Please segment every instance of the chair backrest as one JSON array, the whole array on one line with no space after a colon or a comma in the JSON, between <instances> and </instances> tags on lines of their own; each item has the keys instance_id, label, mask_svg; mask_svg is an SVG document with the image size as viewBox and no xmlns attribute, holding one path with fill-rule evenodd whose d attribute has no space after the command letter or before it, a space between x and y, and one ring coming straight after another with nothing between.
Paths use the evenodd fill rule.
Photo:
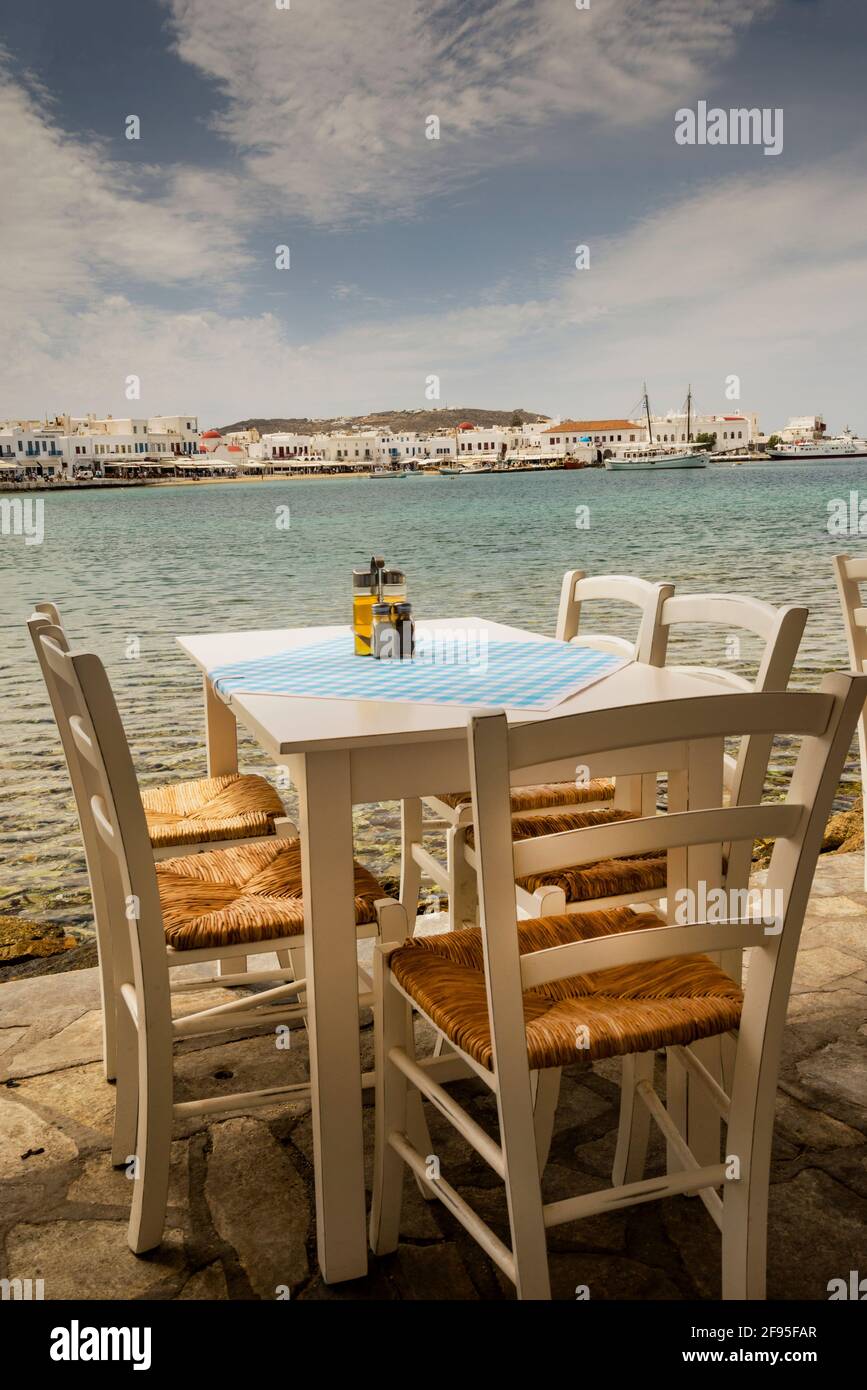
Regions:
<instances>
[{"instance_id":1,"label":"chair backrest","mask_svg":"<svg viewBox=\"0 0 867 1390\"><path fill-rule=\"evenodd\" d=\"M809 612L805 606L788 605L778 608L746 595L734 594L700 594L669 596L662 605L655 664L665 664L694 673L726 689L749 691L783 690L787 687ZM731 670L708 665L684 666L667 661L669 639L673 628L686 625L725 628L728 633L749 632L764 642L755 679L751 681Z\"/></svg>"},{"instance_id":2,"label":"chair backrest","mask_svg":"<svg viewBox=\"0 0 867 1390\"><path fill-rule=\"evenodd\" d=\"M639 661L650 662L654 659L660 615L663 604L675 591L672 584L650 582L638 577L619 575L601 575L587 576L582 570L566 572L562 583L556 631L558 639L606 651L611 651ZM598 600L616 604L629 605L639 610L638 628L634 642L615 635L579 632L583 603Z\"/></svg>"},{"instance_id":3,"label":"chair backrest","mask_svg":"<svg viewBox=\"0 0 867 1390\"><path fill-rule=\"evenodd\" d=\"M167 1030L170 1026L169 987L162 917L153 852L137 780L126 736L105 669L96 654L71 652L62 629L50 622L47 615L36 613L28 622L43 670L64 747L82 829L92 886L97 883L102 906L96 912L98 934L110 933L110 949L118 982L134 983L139 1008L152 1016L161 1010Z\"/></svg>"},{"instance_id":4,"label":"chair backrest","mask_svg":"<svg viewBox=\"0 0 867 1390\"><path fill-rule=\"evenodd\" d=\"M58 676L49 660L40 637L47 635L64 652L69 652L69 642L61 623L58 609L52 603L38 603L28 623L28 628L40 666L63 749L71 786L73 791L84 850L93 908L98 950L101 956L111 946L104 939L110 917L107 903L113 892L105 879L107 869L99 837L96 833L87 802L86 780L76 745L69 726L69 714L82 712L79 706L73 703L74 694Z\"/></svg>"},{"instance_id":5,"label":"chair backrest","mask_svg":"<svg viewBox=\"0 0 867 1390\"><path fill-rule=\"evenodd\" d=\"M470 761L485 968L495 1070L509 1069L513 1083L528 1075L521 990L623 964L691 954L752 948L740 1039L777 1058L797 946L825 826L855 726L867 694L867 675L836 674L825 677L818 692L741 693L648 704L638 720L632 710L604 710L510 727L503 712L471 716L469 723ZM631 853L751 842L758 837L776 838L766 888L782 906L772 929L757 919L740 920L727 913L724 920L655 927L563 945L520 958L513 883L516 877ZM624 821L512 843L510 787L515 771L550 760L618 755L631 748L659 746L661 761L677 739L700 743L704 754L722 760L724 740L731 737L772 737L774 733L803 739L785 802L731 805Z\"/></svg>"},{"instance_id":6,"label":"chair backrest","mask_svg":"<svg viewBox=\"0 0 867 1390\"><path fill-rule=\"evenodd\" d=\"M854 558L847 555L833 556L833 565L842 609L848 649L852 670L860 672L867 669L867 607L863 606L860 589L860 582L867 579L867 558Z\"/></svg>"},{"instance_id":7,"label":"chair backrest","mask_svg":"<svg viewBox=\"0 0 867 1390\"><path fill-rule=\"evenodd\" d=\"M690 594L667 598L662 607L653 662L707 680L720 690L765 692L786 690L808 616L807 607L790 605L777 608L747 595L731 594ZM751 681L732 670L708 665L688 665L667 661L671 630L682 626L723 628L730 636L746 632L758 638L762 644L755 679ZM741 738L736 756L726 755L724 766L725 784L732 804L761 800L773 745L773 736L754 736ZM750 870L751 852L749 845L727 846L728 882L746 885Z\"/></svg>"}]
</instances>

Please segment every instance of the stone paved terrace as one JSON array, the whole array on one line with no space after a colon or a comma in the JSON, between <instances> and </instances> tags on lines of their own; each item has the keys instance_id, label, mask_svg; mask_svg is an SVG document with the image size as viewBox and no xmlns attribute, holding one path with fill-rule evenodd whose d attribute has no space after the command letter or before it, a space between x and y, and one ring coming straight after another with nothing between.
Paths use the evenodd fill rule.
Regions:
<instances>
[{"instance_id":1,"label":"stone paved terrace","mask_svg":"<svg viewBox=\"0 0 867 1390\"><path fill-rule=\"evenodd\" d=\"M396 1255L372 1262L368 1278L336 1288L324 1287L315 1264L310 1111L306 1104L177 1126L167 1230L162 1249L142 1259L131 1255L125 1239L130 1183L108 1163L114 1090L101 1079L97 972L84 970L0 984L0 1277L44 1278L47 1299L272 1299L281 1284L299 1299L500 1299L512 1290L440 1204L425 1204L407 1179L402 1240ZM862 889L862 855L842 854L821 859L799 958L781 1078L770 1206L769 1298L827 1299L827 1281L867 1266L867 894ZM573 1298L576 1285L587 1284L593 1299L682 1299L719 1297L719 1242L710 1219L697 1199L676 1198L558 1228L549 1236L554 1297ZM566 1075L546 1183L548 1199L598 1187L610 1174L617 1114L616 1063ZM198 1088L228 1092L304 1079L308 1062L304 1028L293 1031L291 1049L278 1052L271 1036L243 1036L214 1046L193 1039L183 1044L177 1064L178 1099L192 1099ZM491 1223L503 1227L504 1201L492 1174L434 1114L430 1129L445 1172ZM487 1128L495 1123L491 1097L480 1083L465 1082L474 1115ZM371 1066L372 1039L369 1018L361 1031L365 1066ZM365 1112L370 1157L373 1112Z\"/></svg>"}]
</instances>

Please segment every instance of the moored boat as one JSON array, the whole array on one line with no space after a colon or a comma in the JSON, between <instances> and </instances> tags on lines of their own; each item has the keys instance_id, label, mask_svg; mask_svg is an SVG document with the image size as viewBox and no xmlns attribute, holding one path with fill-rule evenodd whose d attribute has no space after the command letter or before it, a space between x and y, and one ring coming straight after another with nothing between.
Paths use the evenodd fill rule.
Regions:
<instances>
[{"instance_id":1,"label":"moored boat","mask_svg":"<svg viewBox=\"0 0 867 1390\"><path fill-rule=\"evenodd\" d=\"M612 457L604 461L604 467L610 471L631 471L690 468L707 468L706 455L698 452L649 450L634 455L624 455L616 458Z\"/></svg>"},{"instance_id":2,"label":"moored boat","mask_svg":"<svg viewBox=\"0 0 867 1390\"><path fill-rule=\"evenodd\" d=\"M617 456L613 455L603 460L605 468L610 471L639 471L702 468L707 468L707 456L705 452L694 448L665 447L654 443L652 423L646 382L643 391L643 401L647 423L648 443L630 448ZM687 396L687 442L691 441L691 413L692 399L690 386Z\"/></svg>"},{"instance_id":3,"label":"moored boat","mask_svg":"<svg viewBox=\"0 0 867 1390\"><path fill-rule=\"evenodd\" d=\"M777 460L805 460L812 461L831 460L839 458L867 458L867 441L854 435L847 427L841 435L817 440L803 439L768 451L768 457Z\"/></svg>"}]
</instances>

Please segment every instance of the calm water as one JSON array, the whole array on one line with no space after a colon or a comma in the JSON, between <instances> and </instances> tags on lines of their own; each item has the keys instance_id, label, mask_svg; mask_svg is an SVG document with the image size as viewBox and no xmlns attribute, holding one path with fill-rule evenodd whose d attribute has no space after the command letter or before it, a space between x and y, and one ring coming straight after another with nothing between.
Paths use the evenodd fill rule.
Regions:
<instances>
[{"instance_id":1,"label":"calm water","mask_svg":"<svg viewBox=\"0 0 867 1390\"><path fill-rule=\"evenodd\" d=\"M600 471L384 481L265 482L46 494L44 544L27 546L20 537L0 535L0 725L2 732L0 831L4 863L0 909L81 926L89 923L89 900L75 817L58 740L24 623L35 600L54 599L76 644L92 647L107 662L143 783L204 774L203 725L198 674L174 644L174 634L348 621L351 569L377 551L406 569L417 618L475 613L552 634L561 578L567 567L677 581L681 591L742 591L775 603L802 602L812 609L795 679L808 685L826 670L847 664L830 559L860 543L827 534L828 501L867 484L867 462L720 466L701 471L627 476ZM395 806L386 805L361 812L356 830L360 856L377 872L394 868ZM749 673L756 649L744 644L737 662L727 653L724 631L692 651ZM275 775L258 747L241 732L242 767ZM592 626L628 632L619 614L598 611ZM576 506L590 507L589 528L576 529ZM290 528L277 528L277 508L291 507ZM689 639L672 649L683 660Z\"/></svg>"}]
</instances>

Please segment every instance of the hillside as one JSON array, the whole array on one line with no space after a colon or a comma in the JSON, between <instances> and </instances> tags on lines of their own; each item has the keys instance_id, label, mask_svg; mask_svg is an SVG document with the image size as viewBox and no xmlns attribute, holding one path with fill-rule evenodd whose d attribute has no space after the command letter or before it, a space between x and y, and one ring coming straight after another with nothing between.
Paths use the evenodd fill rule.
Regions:
<instances>
[{"instance_id":1,"label":"hillside","mask_svg":"<svg viewBox=\"0 0 867 1390\"><path fill-rule=\"evenodd\" d=\"M550 417L522 410L491 410L468 407L455 408L381 411L354 417L314 418L249 418L218 427L221 434L254 428L261 433L285 432L310 434L350 427L367 428L379 428L390 427L393 432L409 431L428 432L441 428L453 427L464 421L471 421L479 426L507 425L518 415L522 422L546 420Z\"/></svg>"}]
</instances>

